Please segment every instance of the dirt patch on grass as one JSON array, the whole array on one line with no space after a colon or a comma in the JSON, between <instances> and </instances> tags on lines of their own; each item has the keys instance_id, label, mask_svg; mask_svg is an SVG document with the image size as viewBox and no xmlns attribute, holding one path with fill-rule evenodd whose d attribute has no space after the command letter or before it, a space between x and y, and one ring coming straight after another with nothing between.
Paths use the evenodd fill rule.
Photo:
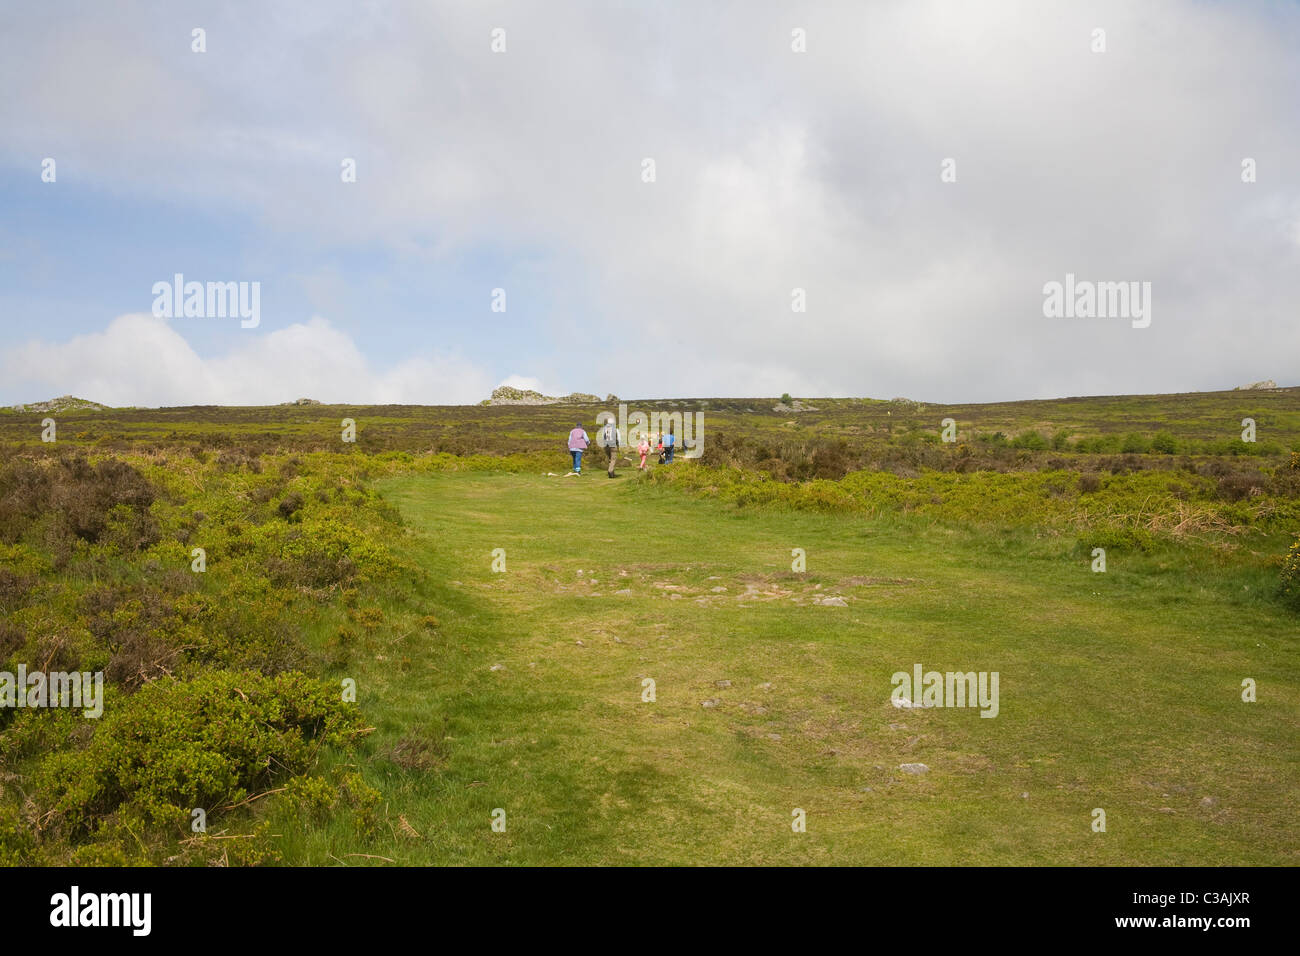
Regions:
<instances>
[{"instance_id":1,"label":"dirt patch on grass","mask_svg":"<svg viewBox=\"0 0 1300 956\"><path fill-rule=\"evenodd\" d=\"M402 738L384 754L391 762L404 769L415 771L431 771L445 765L447 757L445 743L427 735L412 733Z\"/></svg>"},{"instance_id":2,"label":"dirt patch on grass","mask_svg":"<svg viewBox=\"0 0 1300 956\"><path fill-rule=\"evenodd\" d=\"M896 577L866 576L849 576L839 580L836 585L842 588L871 586L890 585L911 585L917 583L917 579Z\"/></svg>"}]
</instances>

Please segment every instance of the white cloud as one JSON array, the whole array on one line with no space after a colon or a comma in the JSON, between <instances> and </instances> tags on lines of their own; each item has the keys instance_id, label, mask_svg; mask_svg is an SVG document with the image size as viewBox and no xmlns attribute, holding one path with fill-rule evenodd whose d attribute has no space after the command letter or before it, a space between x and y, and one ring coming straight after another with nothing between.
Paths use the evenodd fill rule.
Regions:
<instances>
[{"instance_id":1,"label":"white cloud","mask_svg":"<svg viewBox=\"0 0 1300 956\"><path fill-rule=\"evenodd\" d=\"M0 368L10 393L23 394L30 401L68 393L113 406L157 406L203 404L240 405L275 404L307 396L328 403L422 404L470 404L488 396L492 379L483 369L454 354L414 355L387 369L374 369L351 338L320 317L267 333L239 329L236 345L224 354L207 358L198 355L179 331L176 320L159 319L149 314L127 314L114 319L103 331L75 337L64 343L33 341L9 348L0 359Z\"/></svg>"},{"instance_id":2,"label":"white cloud","mask_svg":"<svg viewBox=\"0 0 1300 956\"><path fill-rule=\"evenodd\" d=\"M212 10L207 55L189 53L187 13L89 10L51 30L44 13L7 21L9 55L0 59L2 156L26 169L32 156L62 155L78 176L126 194L251 213L274 241L323 248L373 242L398 255L456 260L488 245L565 263L535 294L549 297L553 338L582 346L602 338L635 345L616 362L593 363L568 389L642 395L899 394L946 401L1230 386L1300 368L1299 298L1300 110L1300 6L1201 3L1190 0L1045 4L1037 0L920 0L791 8L788 4L390 4L379 15L322 0ZM1153 282L1154 320L1146 331L1043 318L1041 287L1065 275ZM499 372L515 368L555 382L567 369L486 336L467 357ZM385 394L410 394L428 377L458 376L455 363L389 370ZM488 29L506 26L510 52L490 54ZM358 159L358 184L337 181L341 156ZM1242 157L1259 160L1259 183L1239 182ZM791 27L808 29L808 53L790 52ZM807 289L808 313L790 313L790 289ZM940 183L939 162L956 158L958 182ZM658 182L640 182L640 160L656 159ZM1107 29L1107 53L1089 51L1096 25ZM572 289L581 289L585 311L566 311Z\"/></svg>"}]
</instances>

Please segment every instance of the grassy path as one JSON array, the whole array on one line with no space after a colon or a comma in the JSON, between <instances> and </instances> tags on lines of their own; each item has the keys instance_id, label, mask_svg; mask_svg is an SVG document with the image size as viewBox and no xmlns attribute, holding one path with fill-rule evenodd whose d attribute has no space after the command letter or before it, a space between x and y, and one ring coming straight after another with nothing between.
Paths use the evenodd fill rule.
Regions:
<instances>
[{"instance_id":1,"label":"grassy path","mask_svg":"<svg viewBox=\"0 0 1300 956\"><path fill-rule=\"evenodd\" d=\"M367 636L344 672L357 680L361 704L377 727L360 768L383 793L389 825L378 840L364 842L337 824L289 839L289 860L318 863L366 852L406 863L1295 864L1300 690L1295 618L1260 596L1267 579L1179 554L1112 558L1102 575L1062 539L980 535L916 522L738 510L598 474L578 480L514 475L459 474L389 480L381 486L411 528L397 548L427 576L381 602L386 624ZM892 673L924 669L1000 672L1000 714L984 720L977 709L899 710L890 705ZM807 573L791 573L791 548L807 549ZM1259 682L1259 703L1240 701L1244 677ZM1093 808L1105 809L1107 833L1092 832ZM807 832L792 832L793 809L806 810ZM506 812L505 833L489 828L494 807ZM505 548L506 572L491 572L495 548ZM656 701L642 702L644 678L655 681ZM846 607L813 604L825 595L842 596ZM929 773L905 774L898 765L920 762ZM442 622L435 631L418 623L430 611Z\"/></svg>"}]
</instances>

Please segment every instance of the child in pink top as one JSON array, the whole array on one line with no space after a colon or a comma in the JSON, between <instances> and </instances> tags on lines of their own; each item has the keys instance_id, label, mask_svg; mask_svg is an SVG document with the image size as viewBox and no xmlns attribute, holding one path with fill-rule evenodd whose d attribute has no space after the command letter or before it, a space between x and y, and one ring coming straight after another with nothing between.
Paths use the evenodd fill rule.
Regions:
<instances>
[{"instance_id":1,"label":"child in pink top","mask_svg":"<svg viewBox=\"0 0 1300 956\"><path fill-rule=\"evenodd\" d=\"M649 442L644 434L642 434L638 446L638 451L640 458L640 470L645 470L647 457L650 450Z\"/></svg>"}]
</instances>

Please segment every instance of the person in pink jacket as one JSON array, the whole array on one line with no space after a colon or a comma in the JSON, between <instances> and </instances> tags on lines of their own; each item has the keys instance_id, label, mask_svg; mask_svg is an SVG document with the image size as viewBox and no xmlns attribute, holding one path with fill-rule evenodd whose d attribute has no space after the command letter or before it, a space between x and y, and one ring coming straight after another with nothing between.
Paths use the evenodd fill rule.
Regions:
<instances>
[{"instance_id":1,"label":"person in pink jacket","mask_svg":"<svg viewBox=\"0 0 1300 956\"><path fill-rule=\"evenodd\" d=\"M589 438L579 421L568 435L568 449L572 456L572 469L574 473L581 474L581 462L583 453L589 445Z\"/></svg>"},{"instance_id":2,"label":"person in pink jacket","mask_svg":"<svg viewBox=\"0 0 1300 956\"><path fill-rule=\"evenodd\" d=\"M637 448L640 458L640 462L639 466L640 470L644 471L646 467L646 461L650 450L650 446L646 435L642 432Z\"/></svg>"}]
</instances>

